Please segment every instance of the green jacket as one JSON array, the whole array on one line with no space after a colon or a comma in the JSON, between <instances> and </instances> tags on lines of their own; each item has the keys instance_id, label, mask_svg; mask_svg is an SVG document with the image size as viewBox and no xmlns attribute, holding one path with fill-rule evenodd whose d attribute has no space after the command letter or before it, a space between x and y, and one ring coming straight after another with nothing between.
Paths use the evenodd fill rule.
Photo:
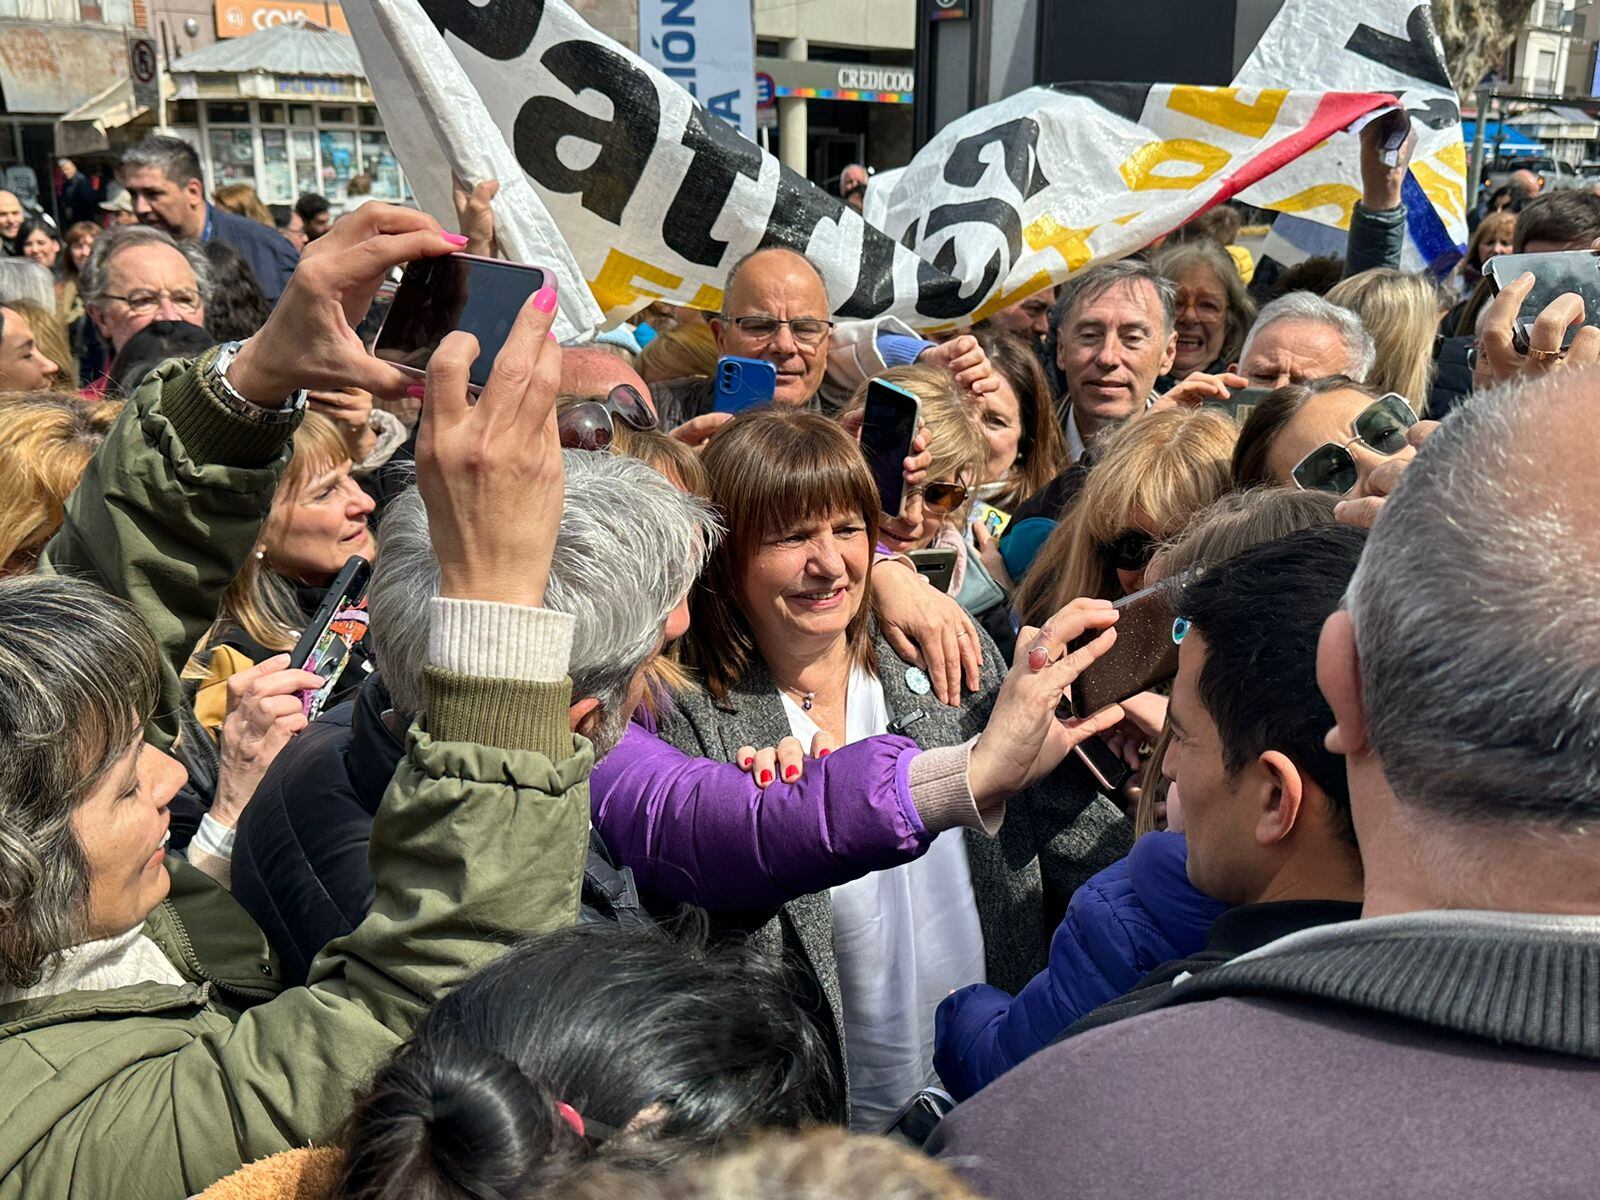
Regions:
<instances>
[{"instance_id":1,"label":"green jacket","mask_svg":"<svg viewBox=\"0 0 1600 1200\"><path fill-rule=\"evenodd\" d=\"M73 992L0 1006L0 1197L184 1197L255 1158L327 1138L349 1110L351 1096L434 1002L523 936L575 923L587 845L589 746L566 726L571 685L472 679L430 669L428 717L410 733L407 753L374 820L370 853L377 893L369 916L349 935L330 944L313 966L311 987L279 990L265 941L232 899L185 864L171 860L173 890L145 927L189 982ZM146 605L165 604L169 589L209 586L256 536L243 513L264 512L283 457L281 437L267 467L194 467L184 446L224 444L232 416L180 368L167 367L161 383L139 392L91 469L48 556L56 569L87 569ZM168 614L151 613L171 669L210 621L206 599L190 596ZM185 444L163 408L174 393L180 405L206 399ZM114 536L132 555L123 563L99 540ZM244 495L252 479L267 489L266 497ZM130 494L155 502L142 515ZM210 535L217 543L203 552L192 547ZM136 460L158 449L162 465Z\"/></svg>"}]
</instances>

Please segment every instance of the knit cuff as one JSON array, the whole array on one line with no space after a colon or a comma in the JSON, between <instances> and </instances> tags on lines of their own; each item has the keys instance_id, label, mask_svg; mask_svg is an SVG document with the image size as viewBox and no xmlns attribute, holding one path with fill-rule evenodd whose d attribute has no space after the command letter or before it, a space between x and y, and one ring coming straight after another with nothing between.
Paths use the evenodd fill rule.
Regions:
<instances>
[{"instance_id":1,"label":"knit cuff","mask_svg":"<svg viewBox=\"0 0 1600 1200\"><path fill-rule=\"evenodd\" d=\"M297 429L300 421L270 421L254 417L234 411L213 393L205 375L218 352L215 348L206 351L185 368L161 380L160 408L193 464L248 468L264 467L274 461Z\"/></svg>"},{"instance_id":2,"label":"knit cuff","mask_svg":"<svg viewBox=\"0 0 1600 1200\"><path fill-rule=\"evenodd\" d=\"M431 619L427 664L463 675L484 678L552 683L562 680L567 674L576 621L571 615L540 608L494 602L437 597L431 600Z\"/></svg>"},{"instance_id":3,"label":"knit cuff","mask_svg":"<svg viewBox=\"0 0 1600 1200\"><path fill-rule=\"evenodd\" d=\"M469 676L431 665L424 670L427 695L426 725L434 739L541 753L555 764L573 753L573 738L570 727L571 682L565 679L555 682Z\"/></svg>"},{"instance_id":4,"label":"knit cuff","mask_svg":"<svg viewBox=\"0 0 1600 1200\"><path fill-rule=\"evenodd\" d=\"M887 367L891 367L914 364L922 354L937 344L924 338L891 333L879 333L876 338L876 348Z\"/></svg>"},{"instance_id":5,"label":"knit cuff","mask_svg":"<svg viewBox=\"0 0 1600 1200\"><path fill-rule=\"evenodd\" d=\"M976 738L960 745L938 748L920 753L911 761L908 772L909 790L923 823L930 834L957 827L977 829L993 837L1004 822L1006 806L1003 798L980 810L970 788L968 772L971 749Z\"/></svg>"}]
</instances>

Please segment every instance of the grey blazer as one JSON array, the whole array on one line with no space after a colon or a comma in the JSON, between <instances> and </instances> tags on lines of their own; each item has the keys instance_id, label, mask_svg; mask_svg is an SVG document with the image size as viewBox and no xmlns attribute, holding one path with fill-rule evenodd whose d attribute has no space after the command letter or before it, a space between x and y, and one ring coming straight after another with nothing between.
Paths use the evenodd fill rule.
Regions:
<instances>
[{"instance_id":1,"label":"grey blazer","mask_svg":"<svg viewBox=\"0 0 1600 1200\"><path fill-rule=\"evenodd\" d=\"M1133 828L1123 812L1097 792L1092 779L1074 758L1047 779L1010 800L1001 832L993 839L978 831L966 830L970 870L984 942L988 983L1015 993L1046 964L1049 939L1073 892L1092 875L1129 853ZM732 762L740 746L773 746L791 733L778 690L764 663L757 660L720 705L703 689L677 693L661 717L660 737L691 755ZM961 744L984 729L1003 678L1001 655L988 635L979 630L984 658L980 688L955 709L910 689L906 665L874 628L876 663L894 728L925 749ZM842 1065L847 1061L829 895L817 892L788 902L764 923L759 915L745 922L755 943L775 954L788 954L799 969L815 981Z\"/></svg>"}]
</instances>

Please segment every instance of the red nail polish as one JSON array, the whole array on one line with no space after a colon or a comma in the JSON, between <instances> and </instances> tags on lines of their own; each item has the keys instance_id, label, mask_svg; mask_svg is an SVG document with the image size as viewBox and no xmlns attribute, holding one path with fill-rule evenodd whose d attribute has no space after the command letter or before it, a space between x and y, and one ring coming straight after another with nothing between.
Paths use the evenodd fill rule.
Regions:
<instances>
[{"instance_id":1,"label":"red nail polish","mask_svg":"<svg viewBox=\"0 0 1600 1200\"><path fill-rule=\"evenodd\" d=\"M750 756L746 756L739 761L742 768L749 768L753 762L753 758Z\"/></svg>"},{"instance_id":2,"label":"red nail polish","mask_svg":"<svg viewBox=\"0 0 1600 1200\"><path fill-rule=\"evenodd\" d=\"M791 781L797 777L799 773L798 767L791 766L785 769L785 779Z\"/></svg>"},{"instance_id":3,"label":"red nail polish","mask_svg":"<svg viewBox=\"0 0 1600 1200\"><path fill-rule=\"evenodd\" d=\"M468 243L468 238L464 236L447 232L442 232L441 235L449 244L458 248L465 247Z\"/></svg>"},{"instance_id":4,"label":"red nail polish","mask_svg":"<svg viewBox=\"0 0 1600 1200\"><path fill-rule=\"evenodd\" d=\"M423 399L426 391L425 384L410 384L406 389L406 394L408 398L417 399Z\"/></svg>"},{"instance_id":5,"label":"red nail polish","mask_svg":"<svg viewBox=\"0 0 1600 1200\"><path fill-rule=\"evenodd\" d=\"M534 295L531 302L535 308L544 313L550 313L555 310L557 303L557 293L553 287L546 286L538 290Z\"/></svg>"},{"instance_id":6,"label":"red nail polish","mask_svg":"<svg viewBox=\"0 0 1600 1200\"><path fill-rule=\"evenodd\" d=\"M820 758L824 758L831 754L831 749L824 748L820 752L818 756Z\"/></svg>"},{"instance_id":7,"label":"red nail polish","mask_svg":"<svg viewBox=\"0 0 1600 1200\"><path fill-rule=\"evenodd\" d=\"M768 770L764 770L760 773L759 780L760 785L767 785L773 780L772 772Z\"/></svg>"}]
</instances>

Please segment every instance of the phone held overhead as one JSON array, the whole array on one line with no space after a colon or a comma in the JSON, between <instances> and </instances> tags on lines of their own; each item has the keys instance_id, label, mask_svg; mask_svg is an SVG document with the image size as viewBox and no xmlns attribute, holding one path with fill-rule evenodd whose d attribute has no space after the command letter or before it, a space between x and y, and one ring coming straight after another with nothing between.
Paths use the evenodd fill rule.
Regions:
<instances>
[{"instance_id":1,"label":"phone held overhead","mask_svg":"<svg viewBox=\"0 0 1600 1200\"><path fill-rule=\"evenodd\" d=\"M912 444L920 424L920 399L910 391L874 378L868 385L860 441L860 445L879 494L882 513L895 517L903 516L905 499L904 462L911 454Z\"/></svg>"}]
</instances>

